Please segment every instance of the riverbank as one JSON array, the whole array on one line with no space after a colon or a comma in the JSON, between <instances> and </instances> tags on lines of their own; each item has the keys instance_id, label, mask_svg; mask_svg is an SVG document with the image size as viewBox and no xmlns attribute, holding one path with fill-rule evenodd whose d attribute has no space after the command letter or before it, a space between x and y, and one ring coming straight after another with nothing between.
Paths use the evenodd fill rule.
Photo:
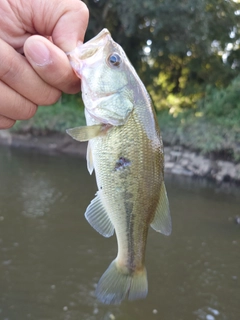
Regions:
<instances>
[{"instance_id":1,"label":"riverbank","mask_svg":"<svg viewBox=\"0 0 240 320\"><path fill-rule=\"evenodd\" d=\"M218 182L227 182L231 181L240 183L240 163L237 164L232 162L219 159L208 158L191 150L175 145L177 146L165 146L165 172L179 175L197 177L202 177L214 180ZM26 148L40 151L45 153L58 154L64 153L67 154L73 154L85 158L87 143L80 143L74 140L66 134L60 133L54 133L46 135L37 135L35 136L29 133L23 134L19 134L13 133L9 130L2 130L0 133L0 144L18 148Z\"/></svg>"}]
</instances>

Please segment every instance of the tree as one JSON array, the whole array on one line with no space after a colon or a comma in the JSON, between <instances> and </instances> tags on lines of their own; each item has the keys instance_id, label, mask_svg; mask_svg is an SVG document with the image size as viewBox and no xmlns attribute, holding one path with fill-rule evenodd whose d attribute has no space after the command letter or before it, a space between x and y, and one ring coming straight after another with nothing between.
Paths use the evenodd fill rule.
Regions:
<instances>
[{"instance_id":1,"label":"tree","mask_svg":"<svg viewBox=\"0 0 240 320\"><path fill-rule=\"evenodd\" d=\"M240 6L237 1L227 0L175 0L171 1L165 0L84 0L90 10L90 21L86 39L93 37L105 26L109 29L113 37L124 49L143 80L150 90L156 103L172 95L179 97L182 102L182 108L192 105L197 98L204 94L206 87L210 84L217 87L226 87L237 74L240 67L240 51L239 47L240 29L239 17L240 11ZM189 96L188 100L181 98Z\"/></svg>"}]
</instances>

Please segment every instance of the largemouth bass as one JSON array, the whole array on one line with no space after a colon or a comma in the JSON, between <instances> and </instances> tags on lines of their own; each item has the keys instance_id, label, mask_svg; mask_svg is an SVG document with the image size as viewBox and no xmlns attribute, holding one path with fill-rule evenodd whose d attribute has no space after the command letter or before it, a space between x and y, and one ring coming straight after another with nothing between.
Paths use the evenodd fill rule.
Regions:
<instances>
[{"instance_id":1,"label":"largemouth bass","mask_svg":"<svg viewBox=\"0 0 240 320\"><path fill-rule=\"evenodd\" d=\"M77 75L81 78L82 96L84 103L87 126L67 130L68 134L78 141L88 141L87 164L90 174L95 170L98 191L85 212L85 217L93 228L105 237L109 237L116 233L118 248L118 255L102 276L96 288L96 297L105 304L119 304L125 298L131 300L145 298L148 291L147 272L144 264L146 244L149 226L157 231L169 236L171 232L171 222L168 199L164 183L164 162L163 145L151 100L144 86L120 45L113 41L108 30L104 28L97 36L74 50L68 54L71 64Z\"/></svg>"}]
</instances>

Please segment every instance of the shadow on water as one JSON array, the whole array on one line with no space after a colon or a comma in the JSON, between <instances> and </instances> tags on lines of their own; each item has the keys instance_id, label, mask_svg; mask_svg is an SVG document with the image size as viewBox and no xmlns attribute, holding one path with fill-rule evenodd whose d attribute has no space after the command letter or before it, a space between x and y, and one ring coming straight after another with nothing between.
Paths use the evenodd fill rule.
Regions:
<instances>
[{"instance_id":1,"label":"shadow on water","mask_svg":"<svg viewBox=\"0 0 240 320\"><path fill-rule=\"evenodd\" d=\"M104 306L97 302L94 296L94 289L99 278L115 256L117 248L115 236L110 239L103 238L92 229L85 220L84 211L96 192L95 178L88 175L85 160L68 156L51 156L24 151L12 150L0 147L0 320L24 320L28 319L45 320L66 320L70 319L89 320L143 320L148 319L195 320L238 320L240 312L240 226L234 223L234 217L240 214L239 188L221 188L202 180L198 181L171 176L165 178L170 201L173 223L173 233L169 238L150 230L148 240L146 262L149 281L149 295L144 301L125 302L120 306Z\"/></svg>"}]
</instances>

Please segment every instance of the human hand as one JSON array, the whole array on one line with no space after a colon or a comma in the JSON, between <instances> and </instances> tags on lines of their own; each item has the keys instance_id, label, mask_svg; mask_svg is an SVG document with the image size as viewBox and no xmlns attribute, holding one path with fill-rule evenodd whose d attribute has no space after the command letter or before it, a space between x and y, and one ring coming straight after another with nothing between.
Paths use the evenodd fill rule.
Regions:
<instances>
[{"instance_id":1,"label":"human hand","mask_svg":"<svg viewBox=\"0 0 240 320\"><path fill-rule=\"evenodd\" d=\"M88 19L88 9L82 1L74 0L1 0L0 7L0 62L0 129L4 129L12 127L16 120L30 119L35 113L38 105L49 105L56 102L63 92L71 94L77 93L80 89L80 82L72 70L65 52L70 51L76 47L78 42L83 42L84 35L87 27Z\"/></svg>"}]
</instances>

